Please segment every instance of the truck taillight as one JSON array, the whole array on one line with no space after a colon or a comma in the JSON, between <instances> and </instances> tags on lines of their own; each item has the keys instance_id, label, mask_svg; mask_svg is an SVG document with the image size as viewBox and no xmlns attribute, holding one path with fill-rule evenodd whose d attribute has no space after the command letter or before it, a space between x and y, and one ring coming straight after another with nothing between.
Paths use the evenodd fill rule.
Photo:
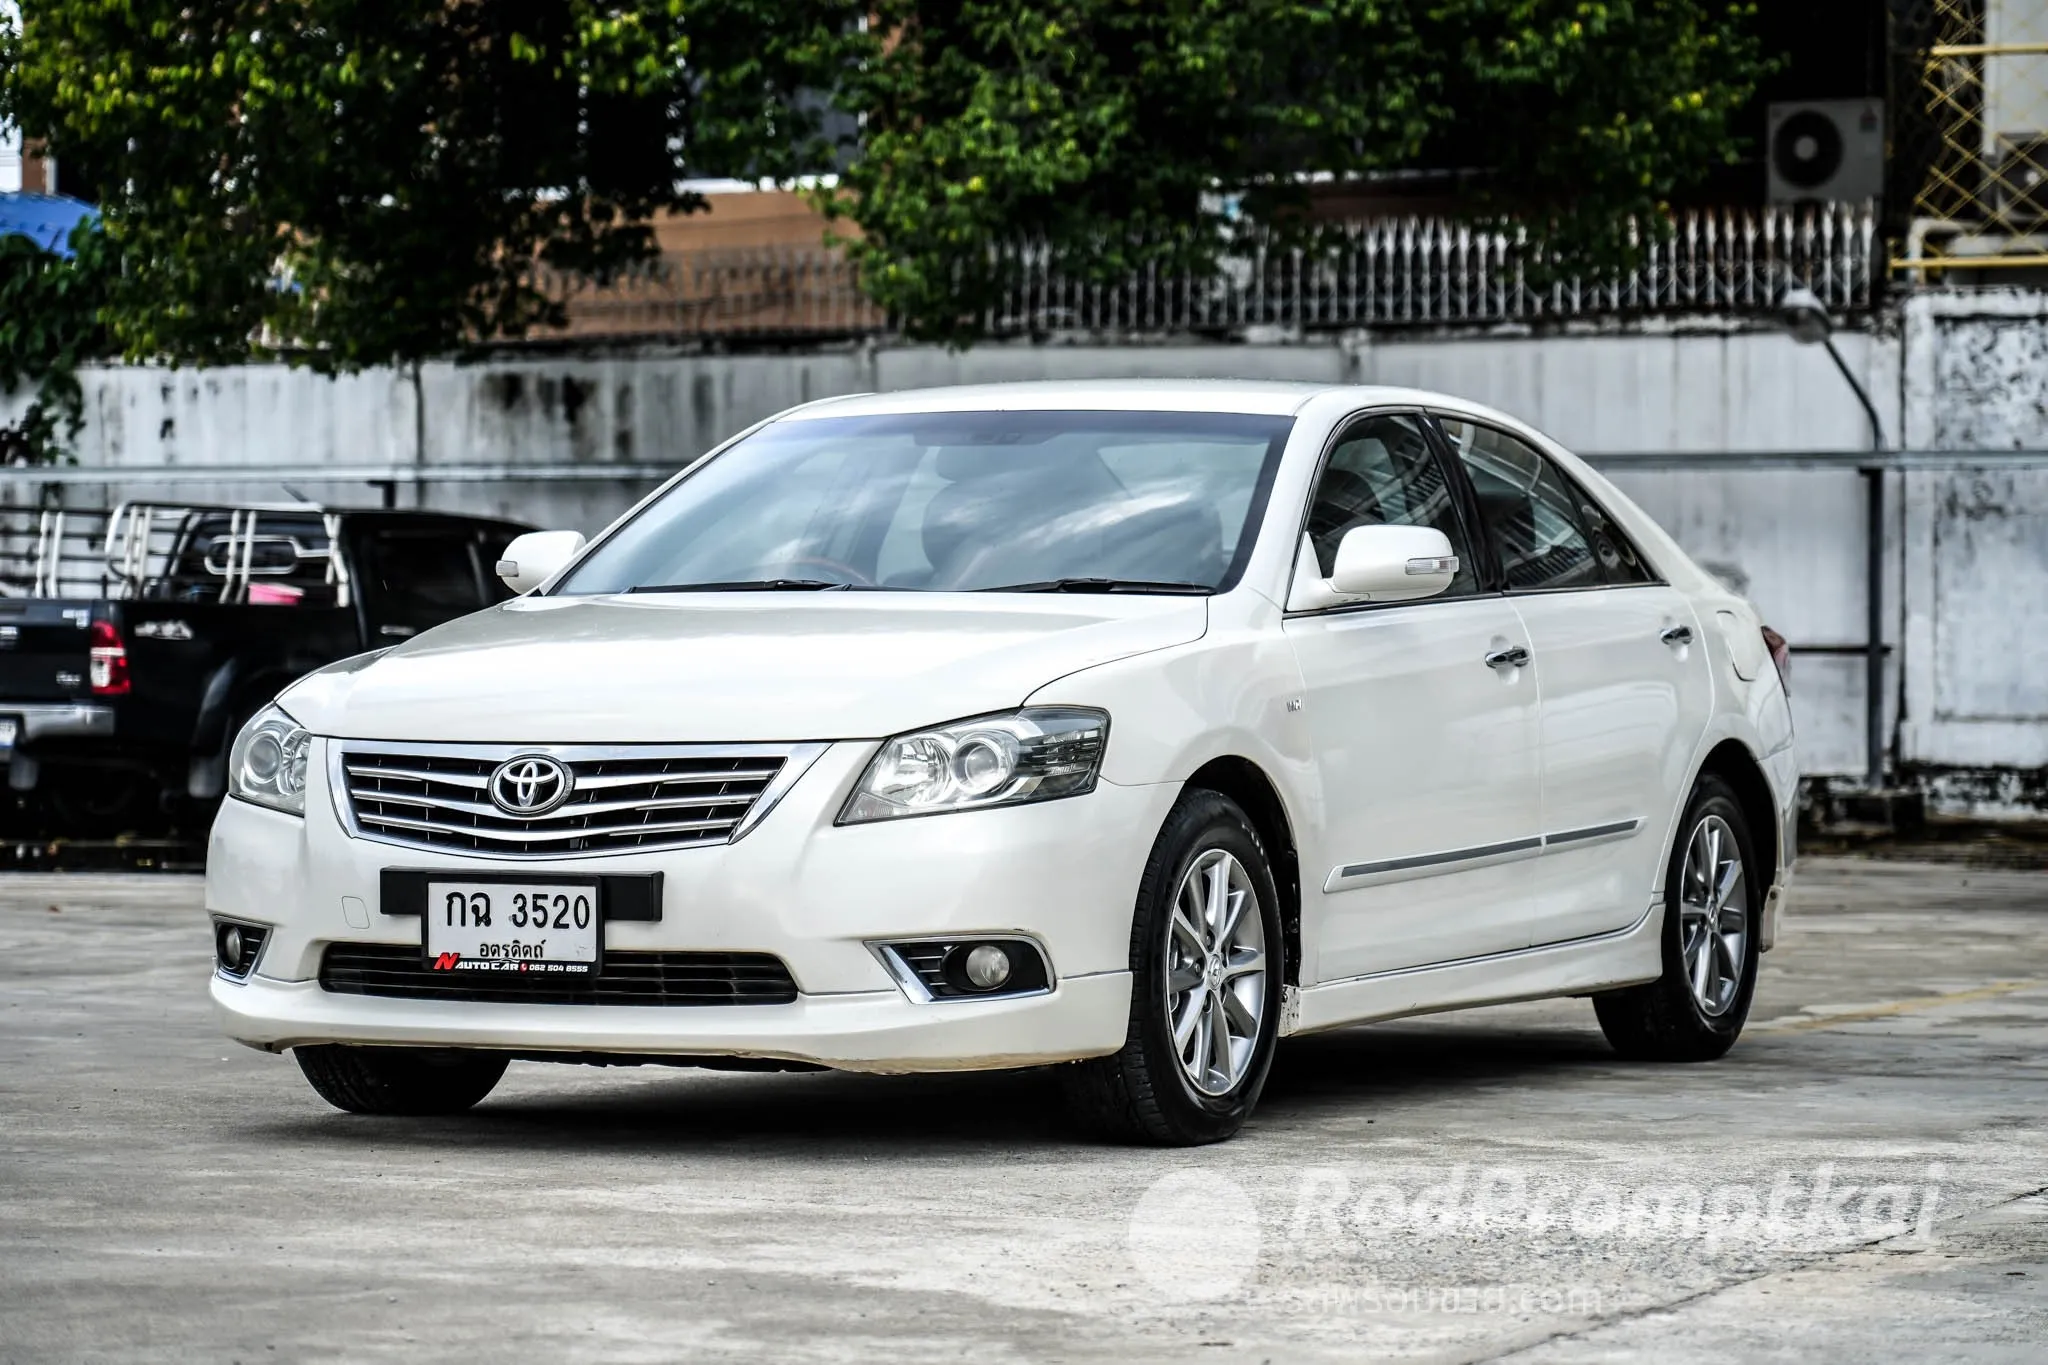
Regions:
<instances>
[{"instance_id":1,"label":"truck taillight","mask_svg":"<svg viewBox=\"0 0 2048 1365\"><path fill-rule=\"evenodd\" d=\"M90 629L89 674L92 694L102 696L127 694L132 689L125 641L118 630L110 621L93 621Z\"/></svg>"},{"instance_id":2,"label":"truck taillight","mask_svg":"<svg viewBox=\"0 0 2048 1365\"><path fill-rule=\"evenodd\" d=\"M1789 697L1791 657L1789 645L1784 637L1768 626L1762 626L1761 631L1763 639L1785 691Z\"/></svg>"}]
</instances>

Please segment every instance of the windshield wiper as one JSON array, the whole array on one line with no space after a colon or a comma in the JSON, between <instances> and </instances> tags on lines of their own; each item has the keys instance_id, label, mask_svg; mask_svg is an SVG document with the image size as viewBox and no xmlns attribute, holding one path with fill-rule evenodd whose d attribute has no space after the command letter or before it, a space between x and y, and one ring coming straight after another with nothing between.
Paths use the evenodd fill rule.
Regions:
<instances>
[{"instance_id":1,"label":"windshield wiper","mask_svg":"<svg viewBox=\"0 0 2048 1365\"><path fill-rule=\"evenodd\" d=\"M634 586L625 591L632 593L736 592L743 591L819 591L852 589L852 583L796 578L775 578L773 579L721 581L696 583Z\"/></svg>"},{"instance_id":2,"label":"windshield wiper","mask_svg":"<svg viewBox=\"0 0 2048 1365\"><path fill-rule=\"evenodd\" d=\"M1144 580L1097 577L1068 577L983 588L975 591L984 592L1144 593L1191 595L1213 595L1214 588L1194 582Z\"/></svg>"}]
</instances>

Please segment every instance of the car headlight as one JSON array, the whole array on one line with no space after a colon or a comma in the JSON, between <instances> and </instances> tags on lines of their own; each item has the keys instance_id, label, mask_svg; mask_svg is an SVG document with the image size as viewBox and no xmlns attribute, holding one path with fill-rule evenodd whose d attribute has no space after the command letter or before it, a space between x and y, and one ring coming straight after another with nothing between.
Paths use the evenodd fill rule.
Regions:
<instances>
[{"instance_id":1,"label":"car headlight","mask_svg":"<svg viewBox=\"0 0 2048 1365\"><path fill-rule=\"evenodd\" d=\"M1087 793L1094 787L1106 745L1109 717L1099 710L1067 707L1040 707L967 720L892 738L882 745L839 815L841 825L1048 800Z\"/></svg>"},{"instance_id":2,"label":"car headlight","mask_svg":"<svg viewBox=\"0 0 2048 1365\"><path fill-rule=\"evenodd\" d=\"M229 791L232 796L281 811L303 815L311 735L281 708L273 704L261 709L240 731L231 748L229 762Z\"/></svg>"}]
</instances>

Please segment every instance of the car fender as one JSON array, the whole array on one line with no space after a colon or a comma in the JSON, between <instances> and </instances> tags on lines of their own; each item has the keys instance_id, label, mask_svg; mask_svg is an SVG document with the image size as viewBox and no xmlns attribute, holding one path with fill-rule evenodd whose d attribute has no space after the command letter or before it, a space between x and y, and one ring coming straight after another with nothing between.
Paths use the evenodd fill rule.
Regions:
<instances>
[{"instance_id":1,"label":"car fender","mask_svg":"<svg viewBox=\"0 0 2048 1365\"><path fill-rule=\"evenodd\" d=\"M1299 710L1302 686L1294 655L1279 627L1280 610L1258 593L1243 589L1213 599L1209 631L1198 641L1086 668L1048 683L1031 694L1030 705L1065 704L1101 708L1110 714L1110 737L1101 779L1122 786L1183 783L1218 758L1240 758L1258 767L1275 788L1298 847L1320 848L1323 801L1311 734Z\"/></svg>"}]
</instances>

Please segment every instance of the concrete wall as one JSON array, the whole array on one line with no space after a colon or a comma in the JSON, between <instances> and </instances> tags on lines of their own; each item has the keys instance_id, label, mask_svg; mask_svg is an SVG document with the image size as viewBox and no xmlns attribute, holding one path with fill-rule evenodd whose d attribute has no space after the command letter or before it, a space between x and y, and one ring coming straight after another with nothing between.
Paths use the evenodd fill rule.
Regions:
<instances>
[{"instance_id":1,"label":"concrete wall","mask_svg":"<svg viewBox=\"0 0 2048 1365\"><path fill-rule=\"evenodd\" d=\"M114 366L85 375L89 420L77 443L81 464L136 470L121 494L149 493L148 473L167 467L296 468L292 489L335 504L374 501L376 489L314 477L307 467L514 465L622 470L617 480L425 484L416 500L593 531L631 503L653 480L735 431L791 405L840 393L1019 379L1206 376L1393 383L1458 392L1520 415L1598 460L1697 556L1748 590L1777 628L1804 645L1856 645L1863 637L1864 492L1855 471L1715 468L1716 458L1748 452L1851 451L1869 447L1869 421L1821 348L1799 346L1777 331L1706 324L1542 335L1355 335L1306 343L986 346L969 351L863 346L785 355L529 354L329 380L276 366L202 372ZM1890 478L1887 725L1897 722L1902 757L1926 765L2048 764L2048 644L2048 475L2009 468L1987 483L1975 473L1919 472ZM1873 392L1888 440L1924 449L2048 449L2048 301L2037 295L1922 296L1885 325L1837 338L1846 361ZM1860 658L1811 652L1798 658L1795 699L1805 760L1812 772L1861 772L1864 698ZM1625 455L1697 453L1698 468L1628 468ZM288 497L279 483L180 488L179 492ZM72 503L93 501L98 490L71 489Z\"/></svg>"},{"instance_id":2,"label":"concrete wall","mask_svg":"<svg viewBox=\"0 0 2048 1365\"><path fill-rule=\"evenodd\" d=\"M1867 442L1866 419L1823 355L1771 332L1672 333L1386 341L1363 336L1298 345L990 346L959 353L929 348L852 348L797 355L695 356L648 351L607 357L531 356L328 379L276 365L210 371L108 366L84 374L88 420L75 445L80 464L112 468L527 464L678 466L731 433L794 404L832 395L963 383L1118 376L1253 378L1410 384L1470 395L1526 418L1584 453L1859 448ZM642 476L613 486L463 488L462 502L587 530L602 525L647 482ZM1844 336L1844 352L1896 409L1898 347L1889 337ZM361 501L374 491L300 476L293 487L335 501ZM253 495L287 496L274 484L244 486Z\"/></svg>"},{"instance_id":3,"label":"concrete wall","mask_svg":"<svg viewBox=\"0 0 2048 1365\"><path fill-rule=\"evenodd\" d=\"M1934 768L1929 778L1938 791L1974 807L2048 810L2048 460L2005 468L1989 459L1969 469L1913 471L1904 476L1903 595L1904 720L1899 735L1901 757ZM1907 304L1904 374L1908 441L1922 449L1970 451L2048 451L2048 295L2018 290L1916 297Z\"/></svg>"},{"instance_id":4,"label":"concrete wall","mask_svg":"<svg viewBox=\"0 0 2048 1365\"><path fill-rule=\"evenodd\" d=\"M727 434L789 406L834 394L1010 380L1157 376L1411 384L1457 392L1513 411L1585 453L1861 448L1868 440L1866 419L1823 354L1770 331L1402 340L1359 338L1295 345L986 346L968 351L864 347L797 355L693 356L643 352L611 357L513 356L472 365L428 364L418 373L383 370L333 380L276 365L205 371L113 366L86 371L87 425L76 445L81 463L133 467L227 464L684 461ZM1869 376L1897 426L1897 341L1856 333L1840 340L1853 366Z\"/></svg>"}]
</instances>

